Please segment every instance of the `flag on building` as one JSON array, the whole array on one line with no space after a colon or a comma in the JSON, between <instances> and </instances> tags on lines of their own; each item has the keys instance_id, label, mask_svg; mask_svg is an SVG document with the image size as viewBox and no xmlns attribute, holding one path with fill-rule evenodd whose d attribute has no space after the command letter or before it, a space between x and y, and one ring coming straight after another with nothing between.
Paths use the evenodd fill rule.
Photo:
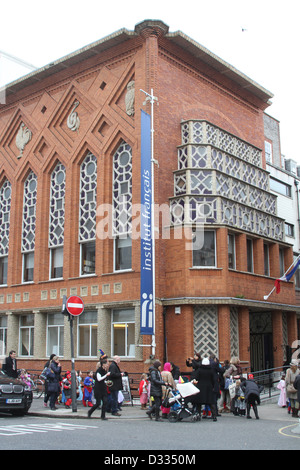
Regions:
<instances>
[{"instance_id":1,"label":"flag on building","mask_svg":"<svg viewBox=\"0 0 300 470\"><path fill-rule=\"evenodd\" d=\"M297 270L300 264L300 254L294 261L294 262L286 273L281 277L275 280L275 287L277 295L279 293L280 293L281 286L280 285L281 282L289 282L290 280Z\"/></svg>"}]
</instances>

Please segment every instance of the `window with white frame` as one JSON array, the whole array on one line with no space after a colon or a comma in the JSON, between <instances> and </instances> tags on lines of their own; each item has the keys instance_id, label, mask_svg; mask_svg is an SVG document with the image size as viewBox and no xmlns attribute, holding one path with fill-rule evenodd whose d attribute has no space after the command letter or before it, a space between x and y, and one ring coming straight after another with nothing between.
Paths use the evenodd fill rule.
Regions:
<instances>
[{"instance_id":1,"label":"window with white frame","mask_svg":"<svg viewBox=\"0 0 300 470\"><path fill-rule=\"evenodd\" d=\"M78 318L78 357L97 357L97 325L98 327L97 311L84 311Z\"/></svg>"},{"instance_id":2,"label":"window with white frame","mask_svg":"<svg viewBox=\"0 0 300 470\"><path fill-rule=\"evenodd\" d=\"M135 357L135 313L134 309L117 309L112 311L112 344L111 342L112 349L111 353L113 357L113 355L117 355L121 357Z\"/></svg>"},{"instance_id":3,"label":"window with white frame","mask_svg":"<svg viewBox=\"0 0 300 470\"><path fill-rule=\"evenodd\" d=\"M59 278L63 277L63 255L64 233L65 209L65 185L66 173L64 165L62 163L58 163L53 171L51 175L50 190L49 228L49 239L48 244L50 251L50 267L49 271L50 275L50 279Z\"/></svg>"},{"instance_id":4,"label":"window with white frame","mask_svg":"<svg viewBox=\"0 0 300 470\"><path fill-rule=\"evenodd\" d=\"M193 245L193 267L216 267L216 252L215 235L215 231L204 230L194 232Z\"/></svg>"},{"instance_id":5,"label":"window with white frame","mask_svg":"<svg viewBox=\"0 0 300 470\"><path fill-rule=\"evenodd\" d=\"M0 356L6 356L7 352L7 317L3 315L1 316L0 317Z\"/></svg>"},{"instance_id":6,"label":"window with white frame","mask_svg":"<svg viewBox=\"0 0 300 470\"><path fill-rule=\"evenodd\" d=\"M80 275L86 275L95 273L95 249L96 227L96 210L97 188L97 158L90 152L89 152L82 163L80 169L80 183L79 218L79 232L80 254Z\"/></svg>"},{"instance_id":7,"label":"window with white frame","mask_svg":"<svg viewBox=\"0 0 300 470\"><path fill-rule=\"evenodd\" d=\"M24 253L23 256L23 277L22 282L32 282L33 280L34 266L34 252L29 252L31 253Z\"/></svg>"},{"instance_id":8,"label":"window with white frame","mask_svg":"<svg viewBox=\"0 0 300 470\"><path fill-rule=\"evenodd\" d=\"M55 279L64 277L63 276L63 255L64 251L62 246L58 248L54 248L50 250L50 279Z\"/></svg>"},{"instance_id":9,"label":"window with white frame","mask_svg":"<svg viewBox=\"0 0 300 470\"><path fill-rule=\"evenodd\" d=\"M64 354L64 317L60 312L55 314L47 314L47 354L48 358L52 353L62 358Z\"/></svg>"},{"instance_id":10,"label":"window with white frame","mask_svg":"<svg viewBox=\"0 0 300 470\"><path fill-rule=\"evenodd\" d=\"M266 141L265 142L265 154L266 162L271 163L272 163L272 144L270 142Z\"/></svg>"},{"instance_id":11,"label":"window with white frame","mask_svg":"<svg viewBox=\"0 0 300 470\"><path fill-rule=\"evenodd\" d=\"M28 315L24 315L20 316L19 325L19 356L33 356L34 352L34 317L33 313Z\"/></svg>"},{"instance_id":12,"label":"window with white frame","mask_svg":"<svg viewBox=\"0 0 300 470\"><path fill-rule=\"evenodd\" d=\"M121 237L121 238L117 237L115 240L115 244L114 245L115 249L114 253L115 257L115 261L114 265L115 267L115 271L126 270L131 269L132 265L132 241L130 237L131 236L129 236L125 238Z\"/></svg>"},{"instance_id":13,"label":"window with white frame","mask_svg":"<svg viewBox=\"0 0 300 470\"><path fill-rule=\"evenodd\" d=\"M22 248L21 248L23 259L22 282L33 281L34 263L35 236L36 224L36 212L37 190L37 177L31 170L24 184L23 218L22 235Z\"/></svg>"}]
</instances>

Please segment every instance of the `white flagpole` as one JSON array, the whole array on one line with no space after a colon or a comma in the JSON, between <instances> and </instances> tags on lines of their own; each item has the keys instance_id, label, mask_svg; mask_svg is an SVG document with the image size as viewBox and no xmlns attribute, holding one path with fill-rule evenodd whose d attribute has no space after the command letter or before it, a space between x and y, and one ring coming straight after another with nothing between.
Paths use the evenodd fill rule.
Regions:
<instances>
[{"instance_id":1,"label":"white flagpole","mask_svg":"<svg viewBox=\"0 0 300 470\"><path fill-rule=\"evenodd\" d=\"M152 187L151 202L151 213L152 225L151 229L152 245L152 268L153 290L153 324L152 347L152 356L155 357L155 350L156 346L155 337L155 230L154 207L155 202L154 197L154 163L158 164L158 161L154 159L154 105L155 101L158 102L158 98L153 95L153 89L151 89L151 95L144 90L140 89L146 96L145 105L148 100L151 105L151 183Z\"/></svg>"},{"instance_id":2,"label":"white flagpole","mask_svg":"<svg viewBox=\"0 0 300 470\"><path fill-rule=\"evenodd\" d=\"M286 271L283 276L280 277L284 277L292 268L298 261L300 257L300 255L297 256L299 257L297 257ZM268 295L264 296L264 300L268 300L268 299L274 291L276 288L276 287L275 285Z\"/></svg>"}]
</instances>

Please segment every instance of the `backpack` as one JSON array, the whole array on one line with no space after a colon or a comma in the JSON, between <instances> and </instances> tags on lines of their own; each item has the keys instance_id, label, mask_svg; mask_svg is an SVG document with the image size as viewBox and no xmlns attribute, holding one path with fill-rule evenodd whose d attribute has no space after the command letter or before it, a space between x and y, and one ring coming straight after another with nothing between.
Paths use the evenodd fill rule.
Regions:
<instances>
[{"instance_id":1,"label":"backpack","mask_svg":"<svg viewBox=\"0 0 300 470\"><path fill-rule=\"evenodd\" d=\"M51 372L50 368L46 366L43 370L41 374L40 373L40 378L44 380L48 380L50 372Z\"/></svg>"}]
</instances>

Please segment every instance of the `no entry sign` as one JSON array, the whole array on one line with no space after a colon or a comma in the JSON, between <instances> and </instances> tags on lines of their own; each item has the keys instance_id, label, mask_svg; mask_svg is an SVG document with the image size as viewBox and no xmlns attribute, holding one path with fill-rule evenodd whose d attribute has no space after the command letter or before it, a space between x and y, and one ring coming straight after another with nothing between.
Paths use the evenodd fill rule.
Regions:
<instances>
[{"instance_id":1,"label":"no entry sign","mask_svg":"<svg viewBox=\"0 0 300 470\"><path fill-rule=\"evenodd\" d=\"M72 296L68 298L66 304L66 308L69 314L76 316L78 316L82 314L84 310L84 304L81 298L77 296Z\"/></svg>"}]
</instances>

